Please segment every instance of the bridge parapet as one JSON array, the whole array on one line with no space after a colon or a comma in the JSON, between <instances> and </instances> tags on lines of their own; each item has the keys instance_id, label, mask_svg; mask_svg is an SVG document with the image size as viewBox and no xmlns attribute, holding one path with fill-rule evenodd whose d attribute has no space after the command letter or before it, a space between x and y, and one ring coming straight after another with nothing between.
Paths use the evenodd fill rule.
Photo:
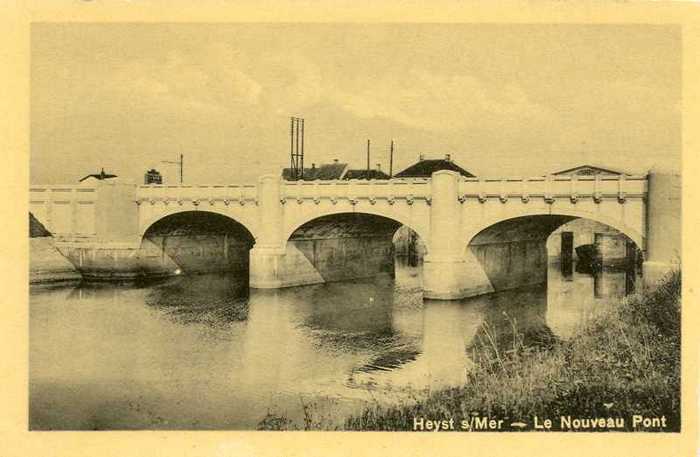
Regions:
<instances>
[{"instance_id":1,"label":"bridge parapet","mask_svg":"<svg viewBox=\"0 0 700 457\"><path fill-rule=\"evenodd\" d=\"M30 212L57 238L68 236L94 236L96 232L96 205L98 198L97 188L83 185L54 185L50 186L30 186L29 192Z\"/></svg>"},{"instance_id":2,"label":"bridge parapet","mask_svg":"<svg viewBox=\"0 0 700 457\"><path fill-rule=\"evenodd\" d=\"M557 199L568 199L572 204L582 199L591 199L596 203L600 203L605 199L616 199L619 203L623 203L628 199L644 199L647 192L647 176L627 176L623 175L610 177L597 175L598 176L551 176L524 178L517 177L501 178L463 178L459 185L459 197L460 203L472 198L484 204L489 199L498 199L505 204L511 198L518 198L525 204L532 199L541 199L548 203L552 203Z\"/></svg>"},{"instance_id":3,"label":"bridge parapet","mask_svg":"<svg viewBox=\"0 0 700 457\"><path fill-rule=\"evenodd\" d=\"M148 203L152 204L159 203L167 204L172 203L180 204L187 203L197 205L202 202L222 202L227 205L233 202L243 205L250 203L257 204L258 199L257 190L257 186L252 184L238 185L232 184L228 185L139 185L136 194L136 202L139 204Z\"/></svg>"},{"instance_id":4,"label":"bridge parapet","mask_svg":"<svg viewBox=\"0 0 700 457\"><path fill-rule=\"evenodd\" d=\"M378 200L383 200L393 205L398 199L410 205L416 200L423 200L430 203L431 199L431 192L430 179L393 179L391 180L363 180L303 181L285 181L282 190L281 200L283 204L290 200L294 200L300 203L311 201L317 204L322 200L328 200L334 204L341 200L354 204L361 200L366 200L373 204Z\"/></svg>"}]
</instances>

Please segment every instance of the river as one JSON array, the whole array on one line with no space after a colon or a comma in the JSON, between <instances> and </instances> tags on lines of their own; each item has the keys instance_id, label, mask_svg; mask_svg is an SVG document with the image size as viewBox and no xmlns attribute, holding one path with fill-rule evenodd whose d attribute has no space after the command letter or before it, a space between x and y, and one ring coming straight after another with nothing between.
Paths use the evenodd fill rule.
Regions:
<instances>
[{"instance_id":1,"label":"river","mask_svg":"<svg viewBox=\"0 0 700 457\"><path fill-rule=\"evenodd\" d=\"M302 428L305 420L326 424L341 424L344 417L373 402L408 402L431 391L463 383L474 358L475 341L488 333L500 347L509 344L514 325L525 335L526 345L570 338L583 323L628 293L634 273L607 271L594 276L576 272L565 278L556 264L549 264L547 285L446 302L422 299L420 269L398 258L395 277L382 276L370 280L316 285L277 290L248 290L246 282L223 275L181 276L148 284L75 284L56 286L33 286L30 290L30 430L176 429L255 429L262 420L285 422Z\"/></svg>"}]
</instances>

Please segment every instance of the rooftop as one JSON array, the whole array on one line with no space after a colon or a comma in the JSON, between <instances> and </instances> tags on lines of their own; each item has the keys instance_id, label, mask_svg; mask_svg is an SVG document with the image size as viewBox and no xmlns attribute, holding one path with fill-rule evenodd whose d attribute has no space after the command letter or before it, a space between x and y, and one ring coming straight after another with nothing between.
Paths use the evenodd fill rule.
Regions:
<instances>
[{"instance_id":1,"label":"rooftop","mask_svg":"<svg viewBox=\"0 0 700 457\"><path fill-rule=\"evenodd\" d=\"M617 175L628 174L620 171L586 164L563 170L552 173L550 174L555 175L599 175L597 174L606 175Z\"/></svg>"},{"instance_id":2,"label":"rooftop","mask_svg":"<svg viewBox=\"0 0 700 457\"><path fill-rule=\"evenodd\" d=\"M322 164L318 167L313 164L311 168L304 167L303 174L303 181L322 180L333 180L342 179L347 169L348 164L338 162L337 160L329 164ZM284 180L293 180L291 168L284 168L282 174Z\"/></svg>"},{"instance_id":3,"label":"rooftop","mask_svg":"<svg viewBox=\"0 0 700 457\"><path fill-rule=\"evenodd\" d=\"M420 156L419 161L393 176L400 178L425 177L430 177L434 172L442 170L448 170L457 172L463 176L468 177L474 177L476 176L464 169L452 161L449 154L442 159L425 159L423 155Z\"/></svg>"},{"instance_id":4,"label":"rooftop","mask_svg":"<svg viewBox=\"0 0 700 457\"><path fill-rule=\"evenodd\" d=\"M371 170L363 169L354 169L352 170L348 170L343 179L376 179L385 180L390 178L388 174L379 169L369 169Z\"/></svg>"}]
</instances>

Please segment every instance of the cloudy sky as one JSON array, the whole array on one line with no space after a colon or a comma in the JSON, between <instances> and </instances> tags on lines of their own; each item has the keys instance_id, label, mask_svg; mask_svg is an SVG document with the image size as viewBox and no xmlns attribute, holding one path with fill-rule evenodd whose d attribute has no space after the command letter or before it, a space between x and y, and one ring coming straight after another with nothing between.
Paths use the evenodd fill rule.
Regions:
<instances>
[{"instance_id":1,"label":"cloudy sky","mask_svg":"<svg viewBox=\"0 0 700 457\"><path fill-rule=\"evenodd\" d=\"M177 180L177 167L161 163L185 154L185 181L204 183L248 182L289 162L289 115L306 118L306 163L322 163L336 158L364 168L366 138L372 138L372 162L388 167L388 144L396 139L395 171L414 163L420 153L440 155L449 153L463 167L479 175L538 175L587 162L638 173L656 166L679 167L681 116L681 36L678 28L655 26L584 26L429 24L36 24L32 26L31 139L31 182L36 183L70 183L101 168L139 182L147 168L158 167L170 183Z\"/></svg>"}]
</instances>

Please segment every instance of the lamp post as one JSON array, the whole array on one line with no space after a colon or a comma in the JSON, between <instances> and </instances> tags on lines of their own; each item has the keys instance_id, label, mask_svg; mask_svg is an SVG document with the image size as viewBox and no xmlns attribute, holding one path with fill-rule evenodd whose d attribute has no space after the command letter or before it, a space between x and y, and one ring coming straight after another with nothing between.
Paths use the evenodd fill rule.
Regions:
<instances>
[{"instance_id":1,"label":"lamp post","mask_svg":"<svg viewBox=\"0 0 700 457\"><path fill-rule=\"evenodd\" d=\"M172 164L176 164L179 165L180 180L180 184L183 184L183 171L184 159L183 154L180 154L180 160L178 161L162 161L162 163Z\"/></svg>"}]
</instances>

